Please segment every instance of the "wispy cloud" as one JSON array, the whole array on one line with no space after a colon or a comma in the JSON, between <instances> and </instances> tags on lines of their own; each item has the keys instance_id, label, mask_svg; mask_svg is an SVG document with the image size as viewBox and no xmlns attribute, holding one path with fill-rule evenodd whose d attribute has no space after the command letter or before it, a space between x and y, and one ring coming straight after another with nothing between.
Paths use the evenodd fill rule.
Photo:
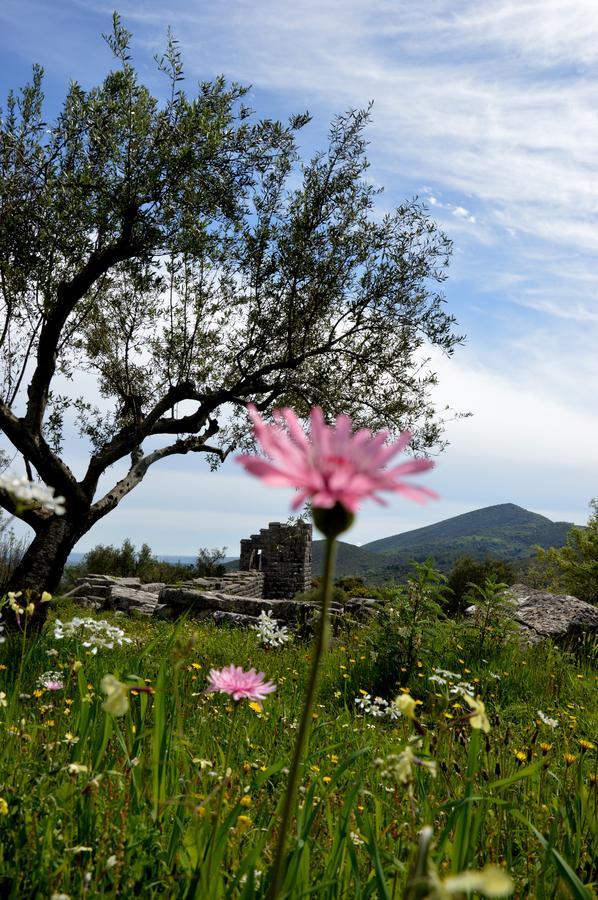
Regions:
<instances>
[{"instance_id":1,"label":"wispy cloud","mask_svg":"<svg viewBox=\"0 0 598 900\"><path fill-rule=\"evenodd\" d=\"M598 20L596 0L389 0L298 0L288 5L275 0L229 0L223 5L190 0L123 0L118 7L134 35L143 77L154 78L150 55L161 52L168 24L180 40L189 80L223 74L254 86L250 99L260 115L278 115L309 108L315 115L303 138L308 149L325 143L325 126L334 113L376 101L369 135L372 180L389 187L380 208L418 192L456 244L447 296L471 339L468 348L448 363L439 358L441 401L475 412L475 417L449 425L451 445L434 476L444 500L435 508L408 512L405 525L392 511L363 515L355 540L365 541L489 503L511 500L541 511L563 511L562 518L584 521L595 475L598 314L598 105ZM53 72L94 83L109 63L97 33L108 28L114 3L105 0L68 0L56 6L44 0L4 0L0 7L0 48L47 63ZM127 500L127 509L142 514L145 493ZM166 494L178 483L167 466L161 476Z\"/></svg>"}]
</instances>

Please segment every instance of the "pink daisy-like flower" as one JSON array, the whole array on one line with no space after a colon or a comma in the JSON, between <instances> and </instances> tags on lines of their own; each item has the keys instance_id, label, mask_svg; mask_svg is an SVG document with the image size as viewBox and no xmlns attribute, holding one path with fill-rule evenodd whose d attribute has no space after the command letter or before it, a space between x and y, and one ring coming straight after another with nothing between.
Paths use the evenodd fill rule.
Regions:
<instances>
[{"instance_id":1,"label":"pink daisy-like flower","mask_svg":"<svg viewBox=\"0 0 598 900\"><path fill-rule=\"evenodd\" d=\"M236 701L246 699L260 703L269 694L276 690L276 685L269 681L265 681L263 672L256 673L255 667L246 672L241 668L232 664L220 670L210 669L207 692L220 692L228 694Z\"/></svg>"},{"instance_id":2,"label":"pink daisy-like flower","mask_svg":"<svg viewBox=\"0 0 598 900\"><path fill-rule=\"evenodd\" d=\"M48 691L58 691L64 689L64 683L59 672L46 672L38 678L38 685Z\"/></svg>"},{"instance_id":3,"label":"pink daisy-like flower","mask_svg":"<svg viewBox=\"0 0 598 900\"><path fill-rule=\"evenodd\" d=\"M291 507L296 510L309 498L314 508L330 509L338 503L351 514L356 512L362 500L370 497L384 506L384 501L376 495L378 491L400 492L411 500L423 502L428 498L437 498L437 494L427 488L406 483L404 476L428 470L435 465L430 460L413 459L391 468L385 468L388 461L406 448L412 438L410 432L403 432L395 443L387 444L388 432L382 431L374 434L365 428L353 433L351 419L344 415L337 417L334 427L326 425L321 408L315 407L310 412L310 436L305 433L294 411L288 408L274 411L275 426L265 423L254 405L250 404L248 409L257 441L271 461L252 455L242 455L236 458L247 471L271 485L296 487L299 492Z\"/></svg>"}]
</instances>

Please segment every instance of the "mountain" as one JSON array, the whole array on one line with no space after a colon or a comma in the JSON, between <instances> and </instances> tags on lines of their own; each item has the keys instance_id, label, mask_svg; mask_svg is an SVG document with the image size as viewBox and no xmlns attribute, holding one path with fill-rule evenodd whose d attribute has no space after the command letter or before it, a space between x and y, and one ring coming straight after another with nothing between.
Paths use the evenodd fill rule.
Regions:
<instances>
[{"instance_id":1,"label":"mountain","mask_svg":"<svg viewBox=\"0 0 598 900\"><path fill-rule=\"evenodd\" d=\"M515 562L534 556L533 545L545 547L562 546L573 523L556 522L510 503L483 508L442 521L438 523L374 541L359 547L346 543L339 546L337 575L361 575L376 580L402 576L408 571L412 560L422 561L431 556L442 571L448 572L458 557L467 555L477 559L489 557L499 558ZM314 573L321 570L324 541L315 541L314 546Z\"/></svg>"}]
</instances>

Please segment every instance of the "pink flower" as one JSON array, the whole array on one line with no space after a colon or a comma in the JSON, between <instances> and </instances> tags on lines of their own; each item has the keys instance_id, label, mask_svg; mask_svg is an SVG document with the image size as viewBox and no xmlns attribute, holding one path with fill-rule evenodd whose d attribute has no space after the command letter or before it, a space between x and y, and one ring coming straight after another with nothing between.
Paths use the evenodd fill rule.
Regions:
<instances>
[{"instance_id":1,"label":"pink flower","mask_svg":"<svg viewBox=\"0 0 598 900\"><path fill-rule=\"evenodd\" d=\"M59 672L46 672L38 678L38 685L48 691L58 691L64 689L64 683Z\"/></svg>"},{"instance_id":2,"label":"pink flower","mask_svg":"<svg viewBox=\"0 0 598 900\"><path fill-rule=\"evenodd\" d=\"M270 459L269 461L257 456L243 455L236 458L248 471L271 485L296 487L300 492L291 507L296 510L309 498L314 508L330 509L338 503L350 513L356 512L362 499L370 497L380 504L385 502L375 493L380 490L399 492L416 502L424 502L426 498L437 498L436 494L427 488L406 483L402 477L433 468L434 463L428 460L413 459L391 468L385 468L386 463L407 446L411 438L410 432L403 432L395 443L384 445L389 435L386 431L373 434L365 428L353 433L351 419L347 416L338 416L334 426L327 426L321 409L315 406L310 413L311 436L305 434L295 413L290 409L277 410L273 413L276 425L269 425L263 421L254 405L250 403L248 410L258 443Z\"/></svg>"},{"instance_id":3,"label":"pink flower","mask_svg":"<svg viewBox=\"0 0 598 900\"><path fill-rule=\"evenodd\" d=\"M237 701L245 698L260 703L269 694L276 690L276 685L265 681L263 672L256 673L255 667L246 672L242 668L231 665L220 670L210 669L207 692L221 692L227 694Z\"/></svg>"}]
</instances>

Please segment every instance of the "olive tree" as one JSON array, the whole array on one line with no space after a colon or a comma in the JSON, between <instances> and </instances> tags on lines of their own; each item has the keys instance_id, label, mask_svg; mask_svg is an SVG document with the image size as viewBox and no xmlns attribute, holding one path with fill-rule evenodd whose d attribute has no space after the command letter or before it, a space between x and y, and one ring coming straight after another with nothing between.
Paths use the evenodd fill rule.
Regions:
<instances>
[{"instance_id":1,"label":"olive tree","mask_svg":"<svg viewBox=\"0 0 598 900\"><path fill-rule=\"evenodd\" d=\"M182 89L183 71L178 45L169 35L166 52L157 62L166 85L160 101L141 82L131 62L129 34L115 15L113 32L107 37L117 63L102 83L88 91L72 82L55 122L45 122L42 70L35 66L30 84L8 98L0 119L0 428L31 479L39 478L65 497L66 515L58 516L41 509L17 509L9 493L0 489L0 505L23 518L35 534L14 577L14 587L54 590L73 545L142 481L152 467L175 454L204 453L215 466L249 440L246 406L251 400L266 415L274 405L292 405L301 416L317 403L329 414L349 413L359 425L413 430L416 452L442 445L442 421L429 395L436 378L426 358L426 347L435 346L450 354L459 339L439 288L449 259L450 242L415 198L382 217L376 209L377 191L367 177L364 130L370 111L350 111L333 121L327 149L302 162L296 133L310 122L306 113L286 123L256 119L243 103L245 88L219 80L200 84L191 97ZM89 456L80 477L71 468L63 434L75 424ZM114 467L120 472L106 491L97 486ZM81 377L96 390L81 390Z\"/></svg>"}]
</instances>

